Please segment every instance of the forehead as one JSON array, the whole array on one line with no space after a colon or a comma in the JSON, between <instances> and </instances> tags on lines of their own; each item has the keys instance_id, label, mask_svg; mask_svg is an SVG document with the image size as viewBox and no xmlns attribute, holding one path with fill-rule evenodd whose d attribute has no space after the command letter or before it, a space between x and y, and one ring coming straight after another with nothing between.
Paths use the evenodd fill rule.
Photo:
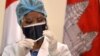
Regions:
<instances>
[{"instance_id":1,"label":"forehead","mask_svg":"<svg viewBox=\"0 0 100 56\"><path fill-rule=\"evenodd\" d=\"M28 13L23 17L43 17L43 14L38 12L32 11Z\"/></svg>"}]
</instances>

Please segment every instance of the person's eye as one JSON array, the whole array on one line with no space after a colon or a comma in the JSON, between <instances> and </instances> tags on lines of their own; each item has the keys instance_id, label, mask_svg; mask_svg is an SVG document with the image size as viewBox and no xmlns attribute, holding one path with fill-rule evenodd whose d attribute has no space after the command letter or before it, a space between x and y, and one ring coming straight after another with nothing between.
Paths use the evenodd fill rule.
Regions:
<instances>
[{"instance_id":1,"label":"person's eye","mask_svg":"<svg viewBox=\"0 0 100 56\"><path fill-rule=\"evenodd\" d=\"M33 21L32 19L26 19L25 22L26 24L30 24L34 22Z\"/></svg>"},{"instance_id":2,"label":"person's eye","mask_svg":"<svg viewBox=\"0 0 100 56\"><path fill-rule=\"evenodd\" d=\"M45 21L45 18L37 18L38 23L39 22L41 22Z\"/></svg>"}]
</instances>

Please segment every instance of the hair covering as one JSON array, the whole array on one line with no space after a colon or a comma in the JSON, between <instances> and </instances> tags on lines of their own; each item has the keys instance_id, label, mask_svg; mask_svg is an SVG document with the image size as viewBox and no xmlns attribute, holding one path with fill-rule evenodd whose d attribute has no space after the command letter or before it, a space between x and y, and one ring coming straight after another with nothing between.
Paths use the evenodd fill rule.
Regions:
<instances>
[{"instance_id":1,"label":"hair covering","mask_svg":"<svg viewBox=\"0 0 100 56\"><path fill-rule=\"evenodd\" d=\"M32 11L40 12L41 13L46 17L47 16L46 11L45 11L43 2L40 0L20 0L20 2L17 7L16 10L18 22L20 25L22 18L23 20L24 15Z\"/></svg>"}]
</instances>

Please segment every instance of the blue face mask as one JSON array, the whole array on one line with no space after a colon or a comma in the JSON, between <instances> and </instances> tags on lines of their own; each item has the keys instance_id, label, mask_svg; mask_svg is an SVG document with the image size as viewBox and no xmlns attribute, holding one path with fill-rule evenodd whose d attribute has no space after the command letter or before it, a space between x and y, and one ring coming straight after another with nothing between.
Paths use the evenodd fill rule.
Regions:
<instances>
[{"instance_id":1,"label":"blue face mask","mask_svg":"<svg viewBox=\"0 0 100 56\"><path fill-rule=\"evenodd\" d=\"M26 38L30 38L31 39L36 40L43 36L43 31L47 29L45 28L46 26L45 22L41 23L39 23L31 25L25 26L22 28L23 32L26 37Z\"/></svg>"}]
</instances>

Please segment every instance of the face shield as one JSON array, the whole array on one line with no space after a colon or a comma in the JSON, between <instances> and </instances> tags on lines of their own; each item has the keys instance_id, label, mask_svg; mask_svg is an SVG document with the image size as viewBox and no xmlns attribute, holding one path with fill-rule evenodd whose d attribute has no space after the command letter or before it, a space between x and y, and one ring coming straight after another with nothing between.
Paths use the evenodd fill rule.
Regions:
<instances>
[{"instance_id":1,"label":"face shield","mask_svg":"<svg viewBox=\"0 0 100 56\"><path fill-rule=\"evenodd\" d=\"M45 11L43 2L41 1L43 0L20 0L20 3L18 5L16 9L17 17L18 22L21 27L21 21L22 21L24 16L29 13L29 12L34 11L38 12L44 15L44 17L47 17L46 11ZM43 35L42 32L43 34L43 30L45 30L47 25L46 26L46 22L42 22L40 23L29 25L22 27L23 32L26 37L26 38L30 38L36 40L40 39Z\"/></svg>"}]
</instances>

